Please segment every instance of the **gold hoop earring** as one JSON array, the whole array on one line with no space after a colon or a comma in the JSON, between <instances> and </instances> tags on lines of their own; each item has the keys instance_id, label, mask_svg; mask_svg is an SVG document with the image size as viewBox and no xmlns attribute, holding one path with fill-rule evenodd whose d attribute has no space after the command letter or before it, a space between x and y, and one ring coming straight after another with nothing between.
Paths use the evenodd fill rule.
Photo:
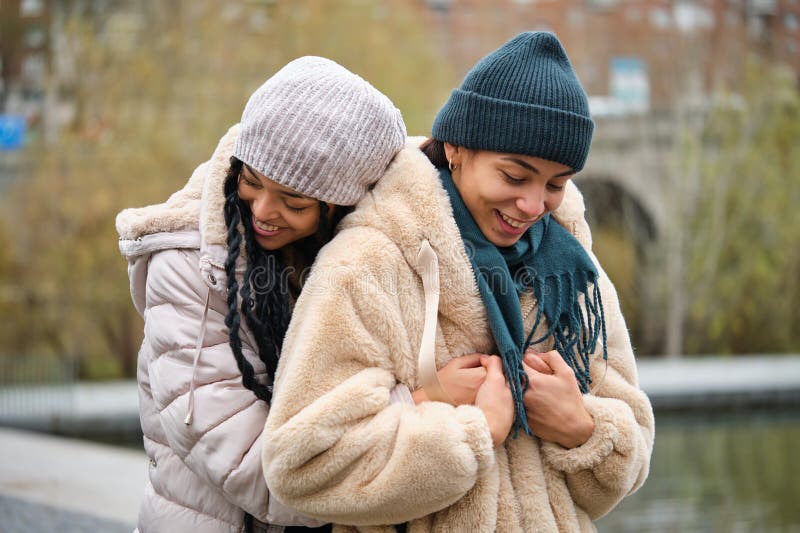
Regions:
<instances>
[{"instance_id":1,"label":"gold hoop earring","mask_svg":"<svg viewBox=\"0 0 800 533\"><path fill-rule=\"evenodd\" d=\"M448 160L448 166L451 173L457 168L457 164L453 164L452 160Z\"/></svg>"}]
</instances>

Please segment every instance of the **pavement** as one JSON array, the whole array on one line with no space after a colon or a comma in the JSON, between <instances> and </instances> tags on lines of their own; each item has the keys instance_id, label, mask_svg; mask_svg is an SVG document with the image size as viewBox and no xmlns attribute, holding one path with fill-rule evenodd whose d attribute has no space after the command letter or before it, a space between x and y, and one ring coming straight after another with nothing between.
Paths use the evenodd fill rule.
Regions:
<instances>
[{"instance_id":1,"label":"pavement","mask_svg":"<svg viewBox=\"0 0 800 533\"><path fill-rule=\"evenodd\" d=\"M0 387L0 531L7 533L38 531L131 531L134 527L147 471L145 453L139 449L105 445L41 432L128 443L141 443L138 416L138 398L136 382L82 383L57 387ZM800 405L800 356L766 356L712 357L700 359L678 359L638 360L640 383L651 399L656 410L696 410L723 407L732 408L771 405Z\"/></svg>"},{"instance_id":2,"label":"pavement","mask_svg":"<svg viewBox=\"0 0 800 533\"><path fill-rule=\"evenodd\" d=\"M91 515L68 511L61 509L29 502L0 494L0 523L2 523L2 532L11 533L42 532L79 533L93 532L114 533L128 533L132 531L133 525L116 521L108 520Z\"/></svg>"},{"instance_id":3,"label":"pavement","mask_svg":"<svg viewBox=\"0 0 800 533\"><path fill-rule=\"evenodd\" d=\"M135 526L139 503L146 479L147 459L144 452L107 445L7 428L0 428L0 529L5 533L59 531L103 532L132 531Z\"/></svg>"}]
</instances>

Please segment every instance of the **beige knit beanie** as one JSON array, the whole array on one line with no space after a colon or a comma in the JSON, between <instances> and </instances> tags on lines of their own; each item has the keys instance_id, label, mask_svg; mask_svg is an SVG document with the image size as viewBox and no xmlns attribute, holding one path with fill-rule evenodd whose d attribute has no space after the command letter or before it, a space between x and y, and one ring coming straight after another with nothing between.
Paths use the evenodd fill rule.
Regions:
<instances>
[{"instance_id":1,"label":"beige knit beanie","mask_svg":"<svg viewBox=\"0 0 800 533\"><path fill-rule=\"evenodd\" d=\"M340 205L352 205L358 202L371 185L379 179L394 156L405 145L406 129L400 112L388 98L363 79L334 62L325 58L306 56L288 63L251 95L242 116L240 132L234 146L233 155L273 181L319 200Z\"/></svg>"}]
</instances>

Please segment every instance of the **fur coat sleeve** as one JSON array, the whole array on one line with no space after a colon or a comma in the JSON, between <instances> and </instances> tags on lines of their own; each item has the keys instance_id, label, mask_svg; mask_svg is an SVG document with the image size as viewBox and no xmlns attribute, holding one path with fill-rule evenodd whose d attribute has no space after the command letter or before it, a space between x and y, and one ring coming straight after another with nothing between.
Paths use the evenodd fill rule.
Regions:
<instances>
[{"instance_id":1,"label":"fur coat sleeve","mask_svg":"<svg viewBox=\"0 0 800 533\"><path fill-rule=\"evenodd\" d=\"M417 340L410 337L406 321L410 315L396 289L416 282L399 249L379 231L356 227L345 231L322 252L295 308L293 320L284 344L267 431L271 437L264 447L265 476L275 497L301 512L338 523L360 525L402 523L449 506L472 488L480 472L493 464L494 456L489 429L482 411L473 406L456 407L434 401L418 405L390 403L390 390L397 384L395 368L416 360Z\"/></svg>"},{"instance_id":2,"label":"fur coat sleeve","mask_svg":"<svg viewBox=\"0 0 800 533\"><path fill-rule=\"evenodd\" d=\"M650 401L638 385L638 379L632 347L615 289L593 254L589 252L598 269L606 323L608 363L607 368L599 351L594 355L591 368L594 392L583 395L584 405L595 421L595 430L587 442L573 449L566 449L553 442L542 441L542 453L545 463L564 474L572 499L594 520L607 513L627 495L633 492L643 484L648 474L654 438L654 420Z\"/></svg>"}]
</instances>

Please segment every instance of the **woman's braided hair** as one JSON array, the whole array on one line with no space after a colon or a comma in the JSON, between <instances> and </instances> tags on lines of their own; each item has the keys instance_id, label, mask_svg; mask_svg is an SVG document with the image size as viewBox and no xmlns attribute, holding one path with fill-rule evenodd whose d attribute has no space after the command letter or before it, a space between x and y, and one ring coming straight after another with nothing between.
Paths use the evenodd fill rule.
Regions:
<instances>
[{"instance_id":1,"label":"woman's braided hair","mask_svg":"<svg viewBox=\"0 0 800 533\"><path fill-rule=\"evenodd\" d=\"M227 296L228 312L224 321L229 330L229 343L241 374L244 386L253 391L258 398L269 403L272 397L272 384L290 317L290 289L286 266L281 250L265 250L256 243L252 226L248 222L252 216L249 207L238 195L238 181L243 165L241 160L231 156L230 165L224 186L225 201L224 216L228 231L227 240L228 254L224 265L227 278ZM334 228L347 211L338 208L332 220L328 215L328 205L320 201L320 220L317 232L313 235L292 244L298 264L292 266L300 272L309 267L322 245L330 240ZM243 355L240 333L242 314L255 338L259 358L265 365L269 383L265 384L257 380L253 366ZM235 274L235 266L240 254L243 238L246 257L246 269L242 278L241 286Z\"/></svg>"}]
</instances>

